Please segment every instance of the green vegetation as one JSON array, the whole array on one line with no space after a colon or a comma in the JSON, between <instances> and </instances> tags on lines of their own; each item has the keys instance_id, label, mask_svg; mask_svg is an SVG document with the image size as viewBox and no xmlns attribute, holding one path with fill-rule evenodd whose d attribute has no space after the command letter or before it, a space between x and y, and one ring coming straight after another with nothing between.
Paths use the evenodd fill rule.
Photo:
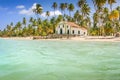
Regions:
<instances>
[{"instance_id":1,"label":"green vegetation","mask_svg":"<svg viewBox=\"0 0 120 80\"><path fill-rule=\"evenodd\" d=\"M60 21L69 21L74 22L83 27L86 27L88 30L88 35L97 36L108 36L113 35L120 31L120 6L113 10L112 7L113 3L116 3L116 0L92 0L94 6L95 12L93 15L90 15L91 10L86 0L78 0L78 2L76 3L78 6L79 10L74 9L76 8L75 7L71 2L70 4L66 3L61 3L58 5L55 1L51 6L54 11L54 17L50 18L49 16L51 15L49 11L46 11L46 16L48 17L44 20L43 20L38 16L41 15L43 13L43 9L41 5L39 4L37 4L35 9L33 9L33 11L36 15L37 19L35 19L32 17L31 17L28 22L25 17L24 17L22 22L18 22L15 24L12 23L8 25L7 26L4 30L0 30L0 36L5 37L10 36L8 37L17 36L44 36L48 35L53 34L55 33L55 29L57 25ZM60 9L63 15L56 16L55 13L55 11L58 9ZM110 6L109 8L104 6L107 4L111 5ZM69 14L66 14L66 11L69 11ZM75 12L74 14L73 12L75 10L76 10ZM92 17L93 19L89 18ZM110 7L110 11L109 9ZM73 13L73 15L71 14Z\"/></svg>"}]
</instances>

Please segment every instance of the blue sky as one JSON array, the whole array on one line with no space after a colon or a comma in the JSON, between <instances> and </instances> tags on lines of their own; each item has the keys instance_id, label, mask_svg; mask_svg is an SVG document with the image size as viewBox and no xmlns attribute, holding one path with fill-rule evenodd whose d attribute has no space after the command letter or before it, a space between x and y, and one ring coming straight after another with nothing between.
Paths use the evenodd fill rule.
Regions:
<instances>
[{"instance_id":1,"label":"blue sky","mask_svg":"<svg viewBox=\"0 0 120 80\"><path fill-rule=\"evenodd\" d=\"M52 2L57 2L58 4L63 2L63 3L67 2L68 3L73 3L75 6L75 10L80 8L77 7L77 4L78 0L0 0L0 29L4 29L6 26L6 25L11 23L12 22L17 23L15 22L22 21L23 17L26 17L28 20L31 16L35 17L35 15L31 12L33 11L31 11L35 4L36 3L40 3L42 5L43 9L43 14L42 15L43 19L45 18L45 14L44 13L46 11L50 11L51 13L51 17L53 14L53 8L52 10L51 5L54 3ZM88 3L91 8L91 15L94 11L94 8L92 3L91 0L87 0ZM117 0L117 3L113 5L114 8L119 5L120 5L120 0ZM62 13L60 11L59 8L56 12L56 16L58 13L58 15ZM105 6L109 7L108 5ZM91 16L92 18L92 15Z\"/></svg>"}]
</instances>

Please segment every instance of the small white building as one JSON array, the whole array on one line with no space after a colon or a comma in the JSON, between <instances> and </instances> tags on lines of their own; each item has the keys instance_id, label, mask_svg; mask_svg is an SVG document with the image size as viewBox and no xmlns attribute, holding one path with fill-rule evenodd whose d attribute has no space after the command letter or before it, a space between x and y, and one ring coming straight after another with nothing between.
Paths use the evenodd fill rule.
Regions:
<instances>
[{"instance_id":1,"label":"small white building","mask_svg":"<svg viewBox=\"0 0 120 80\"><path fill-rule=\"evenodd\" d=\"M87 36L87 29L82 27L81 27L75 23L73 22L60 22L56 28L56 34L62 34L60 35L64 34L75 35L83 36Z\"/></svg>"}]
</instances>

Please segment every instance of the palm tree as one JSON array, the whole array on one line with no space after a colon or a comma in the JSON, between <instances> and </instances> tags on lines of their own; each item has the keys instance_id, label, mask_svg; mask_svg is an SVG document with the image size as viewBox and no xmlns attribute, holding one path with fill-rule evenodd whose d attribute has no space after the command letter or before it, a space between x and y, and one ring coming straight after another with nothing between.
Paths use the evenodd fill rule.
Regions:
<instances>
[{"instance_id":1,"label":"palm tree","mask_svg":"<svg viewBox=\"0 0 120 80\"><path fill-rule=\"evenodd\" d=\"M74 18L76 23L78 23L78 22L79 10L77 10L74 14Z\"/></svg>"},{"instance_id":2,"label":"palm tree","mask_svg":"<svg viewBox=\"0 0 120 80\"><path fill-rule=\"evenodd\" d=\"M81 7L81 11L84 17L88 16L90 12L90 6L89 8L88 4L84 4L82 8Z\"/></svg>"},{"instance_id":3,"label":"palm tree","mask_svg":"<svg viewBox=\"0 0 120 80\"><path fill-rule=\"evenodd\" d=\"M77 4L79 5L77 6L81 8L86 2L86 0L79 0Z\"/></svg>"},{"instance_id":4,"label":"palm tree","mask_svg":"<svg viewBox=\"0 0 120 80\"><path fill-rule=\"evenodd\" d=\"M33 11L37 16L38 19L38 14L41 15L43 10L42 6L40 4L36 4L36 8L33 9Z\"/></svg>"},{"instance_id":5,"label":"palm tree","mask_svg":"<svg viewBox=\"0 0 120 80\"><path fill-rule=\"evenodd\" d=\"M95 28L95 30L98 25L99 19L99 15L96 11L93 15L93 28ZM98 34L100 34L99 31Z\"/></svg>"},{"instance_id":6,"label":"palm tree","mask_svg":"<svg viewBox=\"0 0 120 80\"><path fill-rule=\"evenodd\" d=\"M108 4L110 5L111 12L112 10L112 4L117 2L115 1L117 0L108 0Z\"/></svg>"},{"instance_id":7,"label":"palm tree","mask_svg":"<svg viewBox=\"0 0 120 80\"><path fill-rule=\"evenodd\" d=\"M56 2L54 2L52 6L52 7L54 10L54 17L55 15L55 10L56 10L58 6Z\"/></svg>"},{"instance_id":8,"label":"palm tree","mask_svg":"<svg viewBox=\"0 0 120 80\"><path fill-rule=\"evenodd\" d=\"M48 19L49 15L50 17L50 12L48 11L46 11L47 21Z\"/></svg>"},{"instance_id":9,"label":"palm tree","mask_svg":"<svg viewBox=\"0 0 120 80\"><path fill-rule=\"evenodd\" d=\"M37 26L37 20L35 18L32 23L32 27L33 25L35 29Z\"/></svg>"},{"instance_id":10,"label":"palm tree","mask_svg":"<svg viewBox=\"0 0 120 80\"><path fill-rule=\"evenodd\" d=\"M21 27L21 22L18 22L16 25L19 30L21 30L22 26Z\"/></svg>"},{"instance_id":11,"label":"palm tree","mask_svg":"<svg viewBox=\"0 0 120 80\"><path fill-rule=\"evenodd\" d=\"M93 19L94 23L97 23L99 19L99 15L96 13L93 14Z\"/></svg>"},{"instance_id":12,"label":"palm tree","mask_svg":"<svg viewBox=\"0 0 120 80\"><path fill-rule=\"evenodd\" d=\"M110 19L112 22L112 24L114 32L115 34L117 31L117 27L119 26L116 26L116 22L118 21L119 16L119 12L117 10L113 10L110 14Z\"/></svg>"},{"instance_id":13,"label":"palm tree","mask_svg":"<svg viewBox=\"0 0 120 80\"><path fill-rule=\"evenodd\" d=\"M98 13L105 4L107 0L92 0L96 7L98 11Z\"/></svg>"},{"instance_id":14,"label":"palm tree","mask_svg":"<svg viewBox=\"0 0 120 80\"><path fill-rule=\"evenodd\" d=\"M115 9L119 11L119 22L120 20L120 6L119 6Z\"/></svg>"},{"instance_id":15,"label":"palm tree","mask_svg":"<svg viewBox=\"0 0 120 80\"><path fill-rule=\"evenodd\" d=\"M69 9L68 8L68 3L64 3L65 9ZM64 14L65 12L65 11L64 9Z\"/></svg>"},{"instance_id":16,"label":"palm tree","mask_svg":"<svg viewBox=\"0 0 120 80\"><path fill-rule=\"evenodd\" d=\"M110 21L109 18L109 10L106 6L104 9L103 7L103 14L102 12L103 18L102 24L103 28L103 33L105 37L107 33L106 31L107 29L105 28L108 28L108 25Z\"/></svg>"},{"instance_id":17,"label":"palm tree","mask_svg":"<svg viewBox=\"0 0 120 80\"><path fill-rule=\"evenodd\" d=\"M13 22L12 23L11 21L10 26L13 27Z\"/></svg>"},{"instance_id":18,"label":"palm tree","mask_svg":"<svg viewBox=\"0 0 120 80\"><path fill-rule=\"evenodd\" d=\"M77 4L80 9L80 11L84 5L85 3L86 5L86 0L79 0ZM81 11L81 12L82 12L83 11ZM83 16L83 13L82 14Z\"/></svg>"},{"instance_id":19,"label":"palm tree","mask_svg":"<svg viewBox=\"0 0 120 80\"><path fill-rule=\"evenodd\" d=\"M118 19L119 15L119 12L117 10L113 10L110 15L111 20L114 20Z\"/></svg>"},{"instance_id":20,"label":"palm tree","mask_svg":"<svg viewBox=\"0 0 120 80\"><path fill-rule=\"evenodd\" d=\"M65 12L66 6L64 3L61 3L60 6L60 8L64 16L65 16Z\"/></svg>"},{"instance_id":21,"label":"palm tree","mask_svg":"<svg viewBox=\"0 0 120 80\"><path fill-rule=\"evenodd\" d=\"M25 25L26 28L26 18L24 16L22 24Z\"/></svg>"},{"instance_id":22,"label":"palm tree","mask_svg":"<svg viewBox=\"0 0 120 80\"><path fill-rule=\"evenodd\" d=\"M80 26L85 26L86 22L85 24L87 16L89 16L90 10L90 8L86 1L87 0L79 0L78 3L77 3L80 9L80 11L82 14L82 18L80 19L82 19L80 23L82 25Z\"/></svg>"},{"instance_id":23,"label":"palm tree","mask_svg":"<svg viewBox=\"0 0 120 80\"><path fill-rule=\"evenodd\" d=\"M30 17L30 18L29 22L32 23L34 19L32 18L34 17Z\"/></svg>"},{"instance_id":24,"label":"palm tree","mask_svg":"<svg viewBox=\"0 0 120 80\"><path fill-rule=\"evenodd\" d=\"M109 21L109 10L106 6L103 10L103 14L104 18L103 23L106 23L106 21Z\"/></svg>"},{"instance_id":25,"label":"palm tree","mask_svg":"<svg viewBox=\"0 0 120 80\"><path fill-rule=\"evenodd\" d=\"M98 11L102 10L101 9L105 4L107 0L92 0L94 4Z\"/></svg>"},{"instance_id":26,"label":"palm tree","mask_svg":"<svg viewBox=\"0 0 120 80\"><path fill-rule=\"evenodd\" d=\"M20 25L22 25L21 22L18 22L16 25L16 30L15 28L16 36L19 36L21 33L22 26Z\"/></svg>"},{"instance_id":27,"label":"palm tree","mask_svg":"<svg viewBox=\"0 0 120 80\"><path fill-rule=\"evenodd\" d=\"M99 28L101 29L100 26L101 28L101 24L99 24L103 22L101 22L102 20L102 13L103 7L105 4L107 0L92 0L95 6L97 11L96 10L96 14L99 14L97 15L98 17ZM99 34L101 35L101 30L99 31L100 33ZM96 24L97 24L97 23L96 22Z\"/></svg>"},{"instance_id":28,"label":"palm tree","mask_svg":"<svg viewBox=\"0 0 120 80\"><path fill-rule=\"evenodd\" d=\"M56 10L58 6L56 2L54 2L52 6L52 7L54 10L54 17L55 17L55 10ZM53 25L54 25L53 28L53 33L55 33L55 24L56 24L54 20ZM53 18L53 19L54 19L54 18Z\"/></svg>"},{"instance_id":29,"label":"palm tree","mask_svg":"<svg viewBox=\"0 0 120 80\"><path fill-rule=\"evenodd\" d=\"M71 13L74 9L74 6L71 2L68 6L69 14L71 18Z\"/></svg>"},{"instance_id":30,"label":"palm tree","mask_svg":"<svg viewBox=\"0 0 120 80\"><path fill-rule=\"evenodd\" d=\"M37 23L38 25L42 24L42 22L41 18L38 18Z\"/></svg>"},{"instance_id":31,"label":"palm tree","mask_svg":"<svg viewBox=\"0 0 120 80\"><path fill-rule=\"evenodd\" d=\"M12 29L11 25L7 25L7 29L6 27L7 32L7 36L11 36L12 34Z\"/></svg>"}]
</instances>

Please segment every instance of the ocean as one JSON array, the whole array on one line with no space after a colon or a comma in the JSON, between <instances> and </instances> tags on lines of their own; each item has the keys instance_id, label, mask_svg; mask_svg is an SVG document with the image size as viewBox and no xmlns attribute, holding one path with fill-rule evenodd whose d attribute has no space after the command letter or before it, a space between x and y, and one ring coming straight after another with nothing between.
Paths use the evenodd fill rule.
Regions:
<instances>
[{"instance_id":1,"label":"ocean","mask_svg":"<svg viewBox=\"0 0 120 80\"><path fill-rule=\"evenodd\" d=\"M0 39L0 80L120 80L120 42L94 42L84 41L86 42L67 40L19 40Z\"/></svg>"}]
</instances>

